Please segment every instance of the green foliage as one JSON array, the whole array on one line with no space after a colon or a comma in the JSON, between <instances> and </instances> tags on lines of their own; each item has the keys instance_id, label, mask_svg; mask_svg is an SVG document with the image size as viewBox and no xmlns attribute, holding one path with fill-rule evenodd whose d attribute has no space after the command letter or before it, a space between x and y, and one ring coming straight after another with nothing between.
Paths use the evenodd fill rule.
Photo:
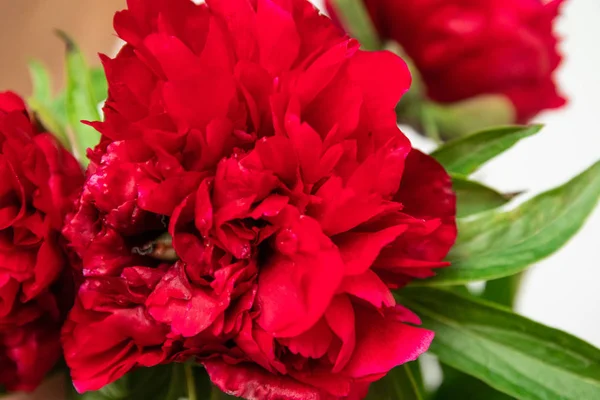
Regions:
<instances>
[{"instance_id":1,"label":"green foliage","mask_svg":"<svg viewBox=\"0 0 600 400\"><path fill-rule=\"evenodd\" d=\"M474 281L497 279L515 274L525 269L532 264L546 257L562 247L581 227L591 212L595 209L600 197L600 161L566 184L537 196L509 211L495 210L485 212L464 220L458 220L459 238L448 258L452 263L452 267L441 270L436 277L417 283L421 285L456 285Z\"/></svg>"},{"instance_id":2,"label":"green foliage","mask_svg":"<svg viewBox=\"0 0 600 400\"><path fill-rule=\"evenodd\" d=\"M124 400L141 399L164 400L178 400L187 396L186 382L183 364L171 364L167 365L162 365L150 368L141 368L137 369L115 382L106 386L99 390L82 394L73 393L72 400Z\"/></svg>"},{"instance_id":3,"label":"green foliage","mask_svg":"<svg viewBox=\"0 0 600 400\"><path fill-rule=\"evenodd\" d=\"M30 71L33 87L33 94L28 100L28 105L45 128L52 133L61 143L66 148L71 150L71 143L68 137L67 130L67 117L65 109L64 96L53 97L52 92L52 85L49 73L41 63L35 61L30 63Z\"/></svg>"},{"instance_id":4,"label":"green foliage","mask_svg":"<svg viewBox=\"0 0 600 400\"><path fill-rule=\"evenodd\" d=\"M547 327L517 315L504 308L459 293L431 288L409 288L399 291L400 302L415 311L423 320L423 326L437 333L430 349L441 361L486 383L492 387L518 399L529 400L556 399L572 400L595 399L600 398L600 350L564 332Z\"/></svg>"},{"instance_id":5,"label":"green foliage","mask_svg":"<svg viewBox=\"0 0 600 400\"><path fill-rule=\"evenodd\" d=\"M381 43L374 25L363 3L352 0L334 0L332 3L347 32L355 38L361 43L361 47L365 50L379 50L381 47Z\"/></svg>"},{"instance_id":6,"label":"green foliage","mask_svg":"<svg viewBox=\"0 0 600 400\"><path fill-rule=\"evenodd\" d=\"M63 145L77 156L81 163L87 165L86 148L95 146L98 142L100 135L92 128L83 124L82 120L96 121L101 119L98 109L101 101L107 98L108 89L105 74L102 68L89 68L82 54L72 40L65 34L61 32L59 34L66 44L66 89L59 92L57 96L53 96L53 89L49 73L41 63L35 61L30 64L30 70L33 86L33 94L28 100L29 106L44 127L56 137Z\"/></svg>"},{"instance_id":7,"label":"green foliage","mask_svg":"<svg viewBox=\"0 0 600 400\"><path fill-rule=\"evenodd\" d=\"M512 126L485 130L447 143L436 150L431 155L439 161L450 173L467 176L473 173L484 164L513 146L522 139L533 135L540 131L542 127L541 125L532 125L530 126Z\"/></svg>"},{"instance_id":8,"label":"green foliage","mask_svg":"<svg viewBox=\"0 0 600 400\"><path fill-rule=\"evenodd\" d=\"M493 189L474 181L468 180L468 178L457 175L452 175L452 185L457 197L457 216L461 218L500 207L509 202L515 196L512 194L502 194Z\"/></svg>"},{"instance_id":9,"label":"green foliage","mask_svg":"<svg viewBox=\"0 0 600 400\"><path fill-rule=\"evenodd\" d=\"M74 152L82 164L87 165L86 150L94 146L99 142L100 134L93 128L82 123L81 120L96 121L100 120L100 115L98 109L99 104L102 99L96 98L96 94L92 82L92 75L88 67L84 56L74 42L62 31L57 32L64 42L66 47L66 100L65 104L68 121L72 130L74 138Z\"/></svg>"},{"instance_id":10,"label":"green foliage","mask_svg":"<svg viewBox=\"0 0 600 400\"><path fill-rule=\"evenodd\" d=\"M463 373L449 366L442 365L443 375L443 382L439 389L432 395L431 400L511 400L513 397L498 391L481 381L469 375Z\"/></svg>"},{"instance_id":11,"label":"green foliage","mask_svg":"<svg viewBox=\"0 0 600 400\"><path fill-rule=\"evenodd\" d=\"M370 386L368 395L365 400L421 400L425 399L423 387L420 377L418 362L414 362L404 364L392 370L382 379L376 382Z\"/></svg>"}]
</instances>

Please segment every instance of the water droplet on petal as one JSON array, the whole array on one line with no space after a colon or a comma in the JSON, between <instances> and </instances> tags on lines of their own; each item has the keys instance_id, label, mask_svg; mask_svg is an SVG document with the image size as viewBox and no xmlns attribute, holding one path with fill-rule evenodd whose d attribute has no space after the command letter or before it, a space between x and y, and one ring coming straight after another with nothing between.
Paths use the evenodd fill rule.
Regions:
<instances>
[{"instance_id":1,"label":"water droplet on petal","mask_svg":"<svg viewBox=\"0 0 600 400\"><path fill-rule=\"evenodd\" d=\"M275 239L275 245L277 250L283 254L290 256L296 253L298 249L299 241L297 234L290 229L287 228L280 231L277 235Z\"/></svg>"}]
</instances>

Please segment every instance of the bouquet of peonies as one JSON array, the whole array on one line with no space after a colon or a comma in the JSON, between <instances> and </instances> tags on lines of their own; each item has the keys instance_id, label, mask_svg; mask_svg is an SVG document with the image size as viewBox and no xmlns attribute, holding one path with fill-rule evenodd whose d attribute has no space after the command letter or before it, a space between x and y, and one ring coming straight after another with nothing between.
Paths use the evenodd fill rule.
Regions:
<instances>
[{"instance_id":1,"label":"bouquet of peonies","mask_svg":"<svg viewBox=\"0 0 600 400\"><path fill-rule=\"evenodd\" d=\"M62 94L53 98L47 73L38 63L32 66L35 90L27 105L11 91L0 94L0 391L31 391L50 375L68 370L70 388L64 399L101 400L117 399L190 400L238 398L259 400L394 399L600 399L600 350L576 338L514 314L511 310L521 271L560 248L577 232L600 199L600 162L558 188L521 202L469 178L483 164L542 128L525 124L540 111L565 104L551 77L560 61L552 26L562 0L418 0L330 0L327 5L332 21L304 0L209 0L200 6L189 0L128 0L128 9L115 14L115 31L126 43L115 58L102 56L103 70L89 69L76 44L65 34L67 86ZM400 121L436 141L438 148L430 155L417 150L398 127ZM434 389L423 383L436 365L417 360L427 351L436 356L443 373L442 385ZM488 280L483 293L473 294L466 284Z\"/></svg>"}]
</instances>

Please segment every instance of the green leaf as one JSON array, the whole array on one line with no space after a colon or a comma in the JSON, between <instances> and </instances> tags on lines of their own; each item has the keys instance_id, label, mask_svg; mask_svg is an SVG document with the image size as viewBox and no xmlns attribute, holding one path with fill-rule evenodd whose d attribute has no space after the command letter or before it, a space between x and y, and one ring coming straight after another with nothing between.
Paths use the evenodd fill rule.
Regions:
<instances>
[{"instance_id":1,"label":"green leaf","mask_svg":"<svg viewBox=\"0 0 600 400\"><path fill-rule=\"evenodd\" d=\"M422 319L424 328L433 330L436 335L429 349L440 361L477 378L494 388L518 399L529 400L567 400L600 399L600 350L567 333L544 326L490 303L449 291L430 288L407 288L397 293L401 303L417 313Z\"/></svg>"},{"instance_id":2,"label":"green leaf","mask_svg":"<svg viewBox=\"0 0 600 400\"><path fill-rule=\"evenodd\" d=\"M36 61L32 61L29 65L30 74L32 82L33 89L33 93L32 97L44 103L50 103L52 100L52 85L50 75L44 66L40 62Z\"/></svg>"},{"instance_id":3,"label":"green leaf","mask_svg":"<svg viewBox=\"0 0 600 400\"><path fill-rule=\"evenodd\" d=\"M513 309L517 294L521 284L523 273L519 273L514 275L486 282L486 285L484 291L481 296L484 299L509 308Z\"/></svg>"},{"instance_id":4,"label":"green leaf","mask_svg":"<svg viewBox=\"0 0 600 400\"><path fill-rule=\"evenodd\" d=\"M459 237L448 257L453 266L439 271L437 276L414 284L420 286L458 285L473 281L490 280L512 275L524 270L530 265L548 256L563 246L581 227L600 199L600 162L598 162L566 184L537 196L509 211L489 211L458 222Z\"/></svg>"},{"instance_id":5,"label":"green leaf","mask_svg":"<svg viewBox=\"0 0 600 400\"><path fill-rule=\"evenodd\" d=\"M83 120L96 121L101 119L98 110L99 102L104 99L97 99L95 96L90 70L87 65L85 58L75 43L62 31L57 32L66 44L66 72L67 76L66 99L66 109L69 122L74 134L75 148L76 155L82 164L87 165L89 161L86 156L86 149L93 147L99 142L100 134L93 128L80 122Z\"/></svg>"},{"instance_id":6,"label":"green leaf","mask_svg":"<svg viewBox=\"0 0 600 400\"><path fill-rule=\"evenodd\" d=\"M106 76L103 68L91 68L90 73L91 85L94 99L100 102L105 100L108 96L108 85Z\"/></svg>"},{"instance_id":7,"label":"green leaf","mask_svg":"<svg viewBox=\"0 0 600 400\"><path fill-rule=\"evenodd\" d=\"M508 97L498 94L484 94L453 103L438 103L429 101L425 101L423 105L433 122L437 126L441 138L445 140L467 136L475 132L493 127L505 126L514 123L517 119L515 107Z\"/></svg>"},{"instance_id":8,"label":"green leaf","mask_svg":"<svg viewBox=\"0 0 600 400\"><path fill-rule=\"evenodd\" d=\"M488 385L472 376L466 374L446 365L442 365L443 375L443 381L441 385L431 398L431 400L510 400L514 398L492 388Z\"/></svg>"},{"instance_id":9,"label":"green leaf","mask_svg":"<svg viewBox=\"0 0 600 400\"><path fill-rule=\"evenodd\" d=\"M542 125L532 125L530 126L511 126L486 130L455 140L449 142L439 148L431 154L436 159L451 173L468 176L474 172L485 163L510 148L522 139L533 135L540 131Z\"/></svg>"},{"instance_id":10,"label":"green leaf","mask_svg":"<svg viewBox=\"0 0 600 400\"><path fill-rule=\"evenodd\" d=\"M464 217L500 207L504 205L512 199L515 195L507 194L509 195L502 194L482 184L457 175L451 175L452 179L453 189L457 196L457 217Z\"/></svg>"},{"instance_id":11,"label":"green leaf","mask_svg":"<svg viewBox=\"0 0 600 400\"><path fill-rule=\"evenodd\" d=\"M361 2L353 0L334 0L332 3L346 31L360 42L361 46L364 50L380 50L382 46L375 28L367 10L365 5Z\"/></svg>"},{"instance_id":12,"label":"green leaf","mask_svg":"<svg viewBox=\"0 0 600 400\"><path fill-rule=\"evenodd\" d=\"M407 363L395 368L391 371L383 378L370 386L368 395L365 400L422 400L426 397L423 394L422 383L419 379L419 375L414 370L419 368L417 362Z\"/></svg>"},{"instance_id":13,"label":"green leaf","mask_svg":"<svg viewBox=\"0 0 600 400\"><path fill-rule=\"evenodd\" d=\"M42 125L58 139L65 148L71 149L71 145L68 139L67 130L67 122L64 103L60 98L53 100L51 79L49 73L41 63L35 61L30 63L30 71L33 87L33 94L28 100L28 105Z\"/></svg>"},{"instance_id":14,"label":"green leaf","mask_svg":"<svg viewBox=\"0 0 600 400\"><path fill-rule=\"evenodd\" d=\"M73 393L72 400L122 400L141 399L164 400L178 400L182 398L186 398L186 382L183 364L172 363L174 364L162 365L150 368L139 368L129 373L117 381L104 387L97 391L81 394Z\"/></svg>"}]
</instances>

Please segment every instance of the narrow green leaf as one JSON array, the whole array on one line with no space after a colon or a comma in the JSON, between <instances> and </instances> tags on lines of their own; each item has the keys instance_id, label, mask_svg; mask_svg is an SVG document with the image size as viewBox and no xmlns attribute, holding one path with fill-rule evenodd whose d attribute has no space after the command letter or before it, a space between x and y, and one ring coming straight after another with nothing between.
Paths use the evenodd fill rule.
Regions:
<instances>
[{"instance_id":1,"label":"narrow green leaf","mask_svg":"<svg viewBox=\"0 0 600 400\"><path fill-rule=\"evenodd\" d=\"M398 292L400 302L414 311L422 318L423 326L434 331L436 335L429 350L442 362L477 378L494 388L518 399L527 400L567 400L600 399L600 350L564 332L544 326L490 303L449 291L430 288L407 288Z\"/></svg>"},{"instance_id":2,"label":"narrow green leaf","mask_svg":"<svg viewBox=\"0 0 600 400\"><path fill-rule=\"evenodd\" d=\"M129 373L119 380L96 391L79 394L73 391L72 400L122 400L141 399L164 400L178 400L182 398L186 398L186 381L183 364L172 363L174 364L162 365L150 368L140 368Z\"/></svg>"},{"instance_id":3,"label":"narrow green leaf","mask_svg":"<svg viewBox=\"0 0 600 400\"><path fill-rule=\"evenodd\" d=\"M487 162L510 148L522 139L533 135L540 131L542 125L532 125L530 126L511 126L486 130L455 140L451 141L437 149L432 156L438 160L449 172L461 175L470 175Z\"/></svg>"},{"instance_id":4,"label":"narrow green leaf","mask_svg":"<svg viewBox=\"0 0 600 400\"><path fill-rule=\"evenodd\" d=\"M443 381L441 385L431 398L431 400L510 400L514 398L494 389L485 383L473 377L446 365L442 365L443 375Z\"/></svg>"},{"instance_id":5,"label":"narrow green leaf","mask_svg":"<svg viewBox=\"0 0 600 400\"><path fill-rule=\"evenodd\" d=\"M484 291L481 296L484 299L508 308L513 309L517 294L521 284L523 273L519 273L514 275L494 280L487 281Z\"/></svg>"},{"instance_id":6,"label":"narrow green leaf","mask_svg":"<svg viewBox=\"0 0 600 400\"><path fill-rule=\"evenodd\" d=\"M99 142L100 134L93 128L81 123L82 120L96 121L101 119L98 110L98 105L101 100L95 98L92 82L91 74L84 57L75 43L62 31L57 32L66 44L66 71L67 77L66 100L66 108L69 122L73 131L75 143L76 154L82 164L87 165L86 150L94 146Z\"/></svg>"},{"instance_id":7,"label":"narrow green leaf","mask_svg":"<svg viewBox=\"0 0 600 400\"><path fill-rule=\"evenodd\" d=\"M439 271L438 275L432 278L415 284L421 286L457 285L473 281L490 280L512 275L522 271L532 264L548 256L563 246L581 227L600 199L600 161L566 184L537 196L509 211L489 211L464 220L459 220L458 227L459 237L448 258L452 266Z\"/></svg>"},{"instance_id":8,"label":"narrow green leaf","mask_svg":"<svg viewBox=\"0 0 600 400\"><path fill-rule=\"evenodd\" d=\"M108 85L106 76L103 68L91 68L90 73L91 85L94 98L96 101L101 102L105 100L108 96Z\"/></svg>"},{"instance_id":9,"label":"narrow green leaf","mask_svg":"<svg viewBox=\"0 0 600 400\"><path fill-rule=\"evenodd\" d=\"M438 128L441 136L445 141L467 136L473 133L492 127L497 127L506 126L513 123L517 120L515 107L508 97L500 94L484 94L460 101L452 103L439 103L428 101L423 102L423 106L427 111Z\"/></svg>"},{"instance_id":10,"label":"narrow green leaf","mask_svg":"<svg viewBox=\"0 0 600 400\"><path fill-rule=\"evenodd\" d=\"M60 104L57 100L53 99L51 79L49 73L41 63L34 61L30 63L30 72L33 88L33 94L28 100L28 105L42 125L58 139L65 148L71 149L71 145L68 139L67 132L67 124L64 103Z\"/></svg>"},{"instance_id":11,"label":"narrow green leaf","mask_svg":"<svg viewBox=\"0 0 600 400\"><path fill-rule=\"evenodd\" d=\"M402 365L392 370L382 379L374 383L370 386L368 395L365 400L423 400L425 397L422 391L422 385L417 374L415 373L414 368L418 368L417 362L413 362Z\"/></svg>"},{"instance_id":12,"label":"narrow green leaf","mask_svg":"<svg viewBox=\"0 0 600 400\"><path fill-rule=\"evenodd\" d=\"M362 2L354 0L334 0L333 2L335 9L347 32L359 41L363 49L372 51L376 50L380 50L382 46L376 30L365 6Z\"/></svg>"},{"instance_id":13,"label":"narrow green leaf","mask_svg":"<svg viewBox=\"0 0 600 400\"><path fill-rule=\"evenodd\" d=\"M32 97L36 99L41 102L48 104L52 101L52 85L50 75L44 66L40 62L36 61L32 61L29 65L30 74L32 82L33 92Z\"/></svg>"},{"instance_id":14,"label":"narrow green leaf","mask_svg":"<svg viewBox=\"0 0 600 400\"><path fill-rule=\"evenodd\" d=\"M452 179L453 189L457 196L457 217L464 217L500 207L509 202L515 196L502 194L478 182L472 181L458 175L452 175Z\"/></svg>"}]
</instances>

